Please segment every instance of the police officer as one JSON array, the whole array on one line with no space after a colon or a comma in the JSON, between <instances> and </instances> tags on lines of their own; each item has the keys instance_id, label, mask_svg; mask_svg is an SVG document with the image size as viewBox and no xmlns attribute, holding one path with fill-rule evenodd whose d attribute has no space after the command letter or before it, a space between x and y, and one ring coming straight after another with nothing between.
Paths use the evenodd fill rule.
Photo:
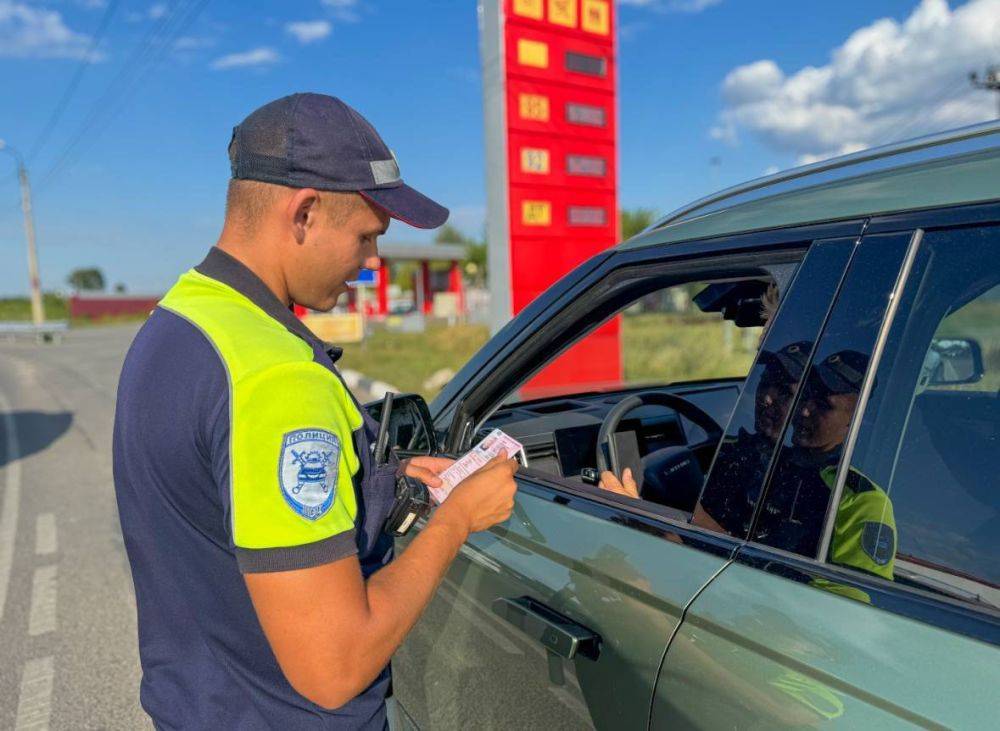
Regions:
<instances>
[{"instance_id":1,"label":"police officer","mask_svg":"<svg viewBox=\"0 0 1000 731\"><path fill-rule=\"evenodd\" d=\"M327 348L288 310L292 303L328 311L362 267L377 268L376 240L393 217L423 229L441 226L449 212L402 182L396 160L372 126L342 100L315 94L295 94L262 106L235 128L229 150L232 172L223 233L203 262L180 278L141 329L127 355L120 380L114 434L114 473L120 518L135 587L142 668L141 703L159 728L384 728L390 683L389 659L414 624L467 535L507 519L513 506L515 461L499 458L459 485L402 555L392 561L392 541L381 529L393 502L397 469L434 487L449 460L428 457L377 465L371 451L376 427L347 390L334 364L341 352Z\"/></svg>"}]
</instances>

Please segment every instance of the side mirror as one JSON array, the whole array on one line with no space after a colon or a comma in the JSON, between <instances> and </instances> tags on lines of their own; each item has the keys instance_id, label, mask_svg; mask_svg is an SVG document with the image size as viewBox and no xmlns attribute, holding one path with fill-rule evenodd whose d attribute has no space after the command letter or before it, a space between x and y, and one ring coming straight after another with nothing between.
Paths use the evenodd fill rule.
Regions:
<instances>
[{"instance_id":1,"label":"side mirror","mask_svg":"<svg viewBox=\"0 0 1000 731\"><path fill-rule=\"evenodd\" d=\"M382 459L391 451L403 456L428 455L438 452L434 427L427 404L422 396L415 394L396 394L388 393L385 399L368 403L364 407L370 416L380 423L379 436L376 446L376 459Z\"/></svg>"},{"instance_id":2,"label":"side mirror","mask_svg":"<svg viewBox=\"0 0 1000 731\"><path fill-rule=\"evenodd\" d=\"M928 386L954 385L980 382L984 374L984 368L981 347L978 341L968 338L934 338L932 342L923 366L923 378Z\"/></svg>"}]
</instances>

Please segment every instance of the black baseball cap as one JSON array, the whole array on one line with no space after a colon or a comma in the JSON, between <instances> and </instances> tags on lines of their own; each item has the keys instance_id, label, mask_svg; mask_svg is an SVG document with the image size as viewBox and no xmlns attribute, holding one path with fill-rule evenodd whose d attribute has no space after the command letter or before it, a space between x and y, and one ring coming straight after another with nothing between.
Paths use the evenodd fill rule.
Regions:
<instances>
[{"instance_id":1,"label":"black baseball cap","mask_svg":"<svg viewBox=\"0 0 1000 731\"><path fill-rule=\"evenodd\" d=\"M793 384L798 382L801 378L808 360L810 349L809 343L804 341L792 343L774 352L765 351L760 357L760 362L765 366L761 381L765 384Z\"/></svg>"},{"instance_id":2,"label":"black baseball cap","mask_svg":"<svg viewBox=\"0 0 1000 731\"><path fill-rule=\"evenodd\" d=\"M395 156L370 123L355 110L338 98L314 93L297 93L271 102L256 110L234 128L229 151L233 179L253 180L296 188L313 188L326 191L357 192L394 218L419 228L429 229L441 226L448 218L449 210L403 182Z\"/></svg>"},{"instance_id":3,"label":"black baseball cap","mask_svg":"<svg viewBox=\"0 0 1000 731\"><path fill-rule=\"evenodd\" d=\"M828 391L834 394L859 393L861 389L869 358L862 353L852 350L843 350L829 356L816 367L816 373L820 380Z\"/></svg>"}]
</instances>

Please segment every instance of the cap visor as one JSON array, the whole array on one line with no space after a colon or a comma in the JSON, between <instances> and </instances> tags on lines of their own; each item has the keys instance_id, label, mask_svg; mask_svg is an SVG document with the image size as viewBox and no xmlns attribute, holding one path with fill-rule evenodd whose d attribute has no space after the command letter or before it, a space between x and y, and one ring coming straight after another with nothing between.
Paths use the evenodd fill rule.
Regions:
<instances>
[{"instance_id":1,"label":"cap visor","mask_svg":"<svg viewBox=\"0 0 1000 731\"><path fill-rule=\"evenodd\" d=\"M384 210L393 218L418 228L425 229L437 228L445 223L450 211L406 184L395 187L364 190L358 192L373 203Z\"/></svg>"}]
</instances>

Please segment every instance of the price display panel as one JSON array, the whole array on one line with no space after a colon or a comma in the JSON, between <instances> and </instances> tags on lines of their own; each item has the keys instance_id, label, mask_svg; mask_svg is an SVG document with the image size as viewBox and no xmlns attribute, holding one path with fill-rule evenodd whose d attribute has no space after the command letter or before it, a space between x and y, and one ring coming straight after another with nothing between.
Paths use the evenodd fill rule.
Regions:
<instances>
[{"instance_id":1,"label":"price display panel","mask_svg":"<svg viewBox=\"0 0 1000 731\"><path fill-rule=\"evenodd\" d=\"M582 138L572 139L553 138L549 135L514 131L509 135L509 179L513 186L549 186L553 188L573 188L585 191L605 190L615 192L614 145Z\"/></svg>"},{"instance_id":2,"label":"price display panel","mask_svg":"<svg viewBox=\"0 0 1000 731\"><path fill-rule=\"evenodd\" d=\"M567 141L585 139L601 142L614 146L616 137L614 98L605 93L542 84L533 80L514 79L507 86L507 132L522 131L535 132Z\"/></svg>"},{"instance_id":3,"label":"price display panel","mask_svg":"<svg viewBox=\"0 0 1000 731\"><path fill-rule=\"evenodd\" d=\"M493 328L498 329L562 276L589 258L618 242L616 85L617 81L614 4L611 0L480 0L483 20L482 54L486 118L489 262L492 297L497 300ZM578 343L521 389L525 397L578 384L581 390L621 382L620 330L617 317Z\"/></svg>"}]
</instances>

